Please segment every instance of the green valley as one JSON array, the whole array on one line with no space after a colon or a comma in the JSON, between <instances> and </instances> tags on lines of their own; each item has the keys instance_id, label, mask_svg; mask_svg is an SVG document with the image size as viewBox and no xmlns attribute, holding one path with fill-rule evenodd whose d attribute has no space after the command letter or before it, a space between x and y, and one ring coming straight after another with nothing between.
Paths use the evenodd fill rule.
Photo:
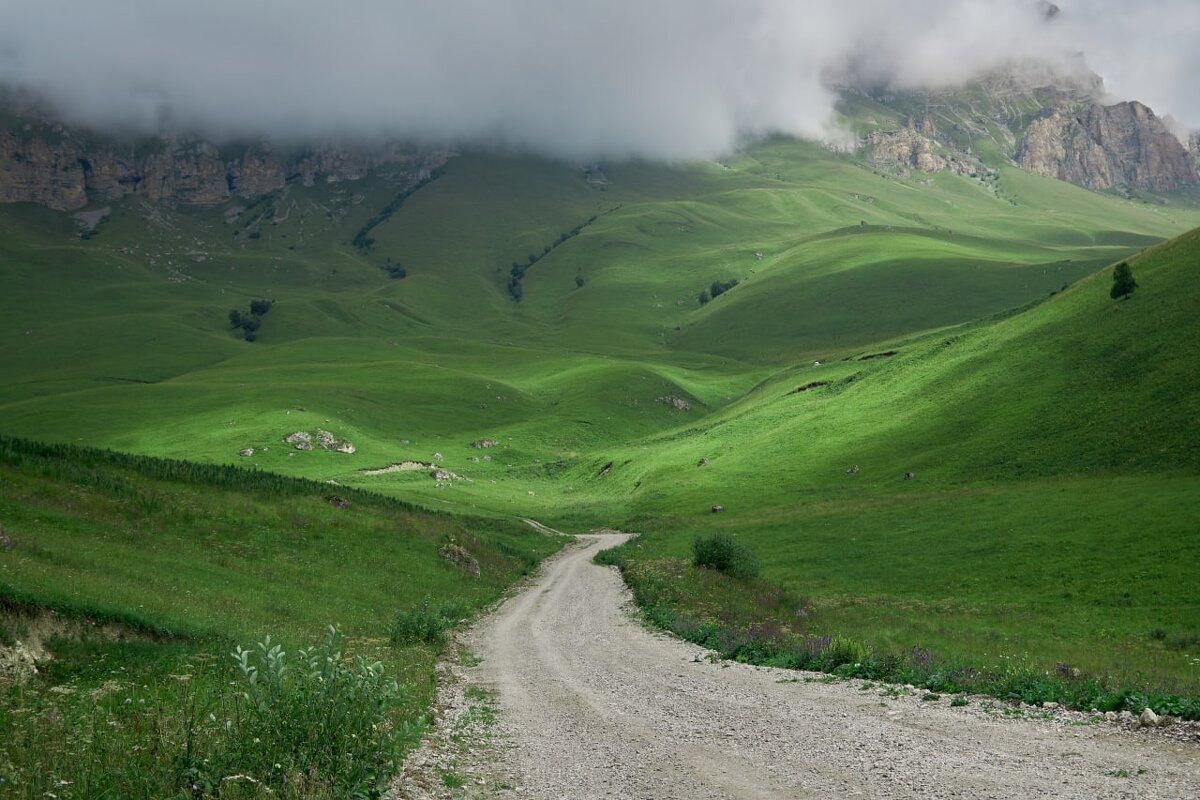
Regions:
<instances>
[{"instance_id":1,"label":"green valley","mask_svg":"<svg viewBox=\"0 0 1200 800\"><path fill-rule=\"evenodd\" d=\"M713 578L689 561L693 540L720 530L757 553L765 588L799 599L787 635L849 637L873 653L925 652L951 662L1090 676L1119 689L1200 698L1200 606L1193 583L1200 556L1194 521L1200 517L1200 373L1196 369L1200 202L1190 189L1154 197L1097 192L1027 172L984 150L976 172L894 170L814 143L775 137L722 161L667 165L632 162L581 167L515 154L463 151L414 188L375 173L360 180L302 184L209 208L154 204L136 196L88 206L97 223L28 204L0 205L0 371L0 525L0 592L12 641L44 616L115 624L130 637L113 641L61 629L55 667L14 702L41 715L54 705L50 683L84 695L117 679L95 659L134 669L165 720L189 703L164 689L189 674L218 708L232 647L272 635L294 648L338 623L352 652L377 658L406 685L406 744L419 735L439 640L408 648L387 644L394 614L429 599L468 617L562 544L520 522L527 517L568 532L608 526L642 534L619 557L634 588L674 584L673 611L740 626L754 624L754 603L731 616L694 588ZM22 775L46 766L26 750L0 748L0 770ZM1127 260L1139 287L1127 300L1110 299L1111 265ZM249 342L229 317L267 299ZM439 551L451 543L471 554L481 575L475 580ZM135 719L78 702L72 720Z\"/></svg>"}]
</instances>

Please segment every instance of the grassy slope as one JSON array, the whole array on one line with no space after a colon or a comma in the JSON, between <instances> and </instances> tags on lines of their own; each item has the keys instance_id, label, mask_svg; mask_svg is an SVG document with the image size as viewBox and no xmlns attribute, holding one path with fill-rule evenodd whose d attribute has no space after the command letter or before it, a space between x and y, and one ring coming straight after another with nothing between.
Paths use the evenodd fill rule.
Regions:
<instances>
[{"instance_id":1,"label":"grassy slope","mask_svg":"<svg viewBox=\"0 0 1200 800\"><path fill-rule=\"evenodd\" d=\"M1155 526L1151 538L1177 545L1195 460L1182 425L1170 426L1175 386L1189 386L1182 351L1161 364L1162 326L1139 329L1144 358L1091 331L1112 321L1075 313L1085 290L1103 296L1103 279L1066 291L1032 313L990 324L955 326L1039 298L1145 246L1200 223L1194 211L1115 199L1004 167L997 186L965 178L884 176L810 144L772 140L722 165L609 167L607 185L587 184L576 169L526 159L466 155L373 231L374 250L360 253L348 242L394 192L383 181L289 189L225 223L222 210L177 212L121 203L92 240L80 242L64 217L28 207L0 208L0 249L6 286L0 318L1 409L7 432L219 463L238 461L268 470L368 487L434 507L551 517L579 525L626 519L656 532L660 552L681 552L691 532L712 527L704 509L718 501L730 509L720 522L772 551L769 573L820 600L822 625L847 625L882 642L904 644L917 635L939 646L980 650L994 626L1002 645L1056 654L1079 646L1102 667L1122 665L1099 654L1109 635L1130 647L1150 624L1195 631L1194 609L1176 587L1143 607L1120 596L1134 535L1130 525L1108 525L1094 509L1140 503ZM1091 567L1057 556L1060 528L1075 542L1113 541L1113 554L1094 566L1098 588L1069 609L1072 628L1056 643L1064 607L1048 587ZM446 466L471 480L440 488L421 472L364 477L357 470L437 454ZM225 314L259 295L278 300L253 345L228 332ZM355 455L290 450L279 441L287 433L320 428L351 438ZM594 216L598 219L527 270L520 305L506 296L509 266ZM1144 433L1114 446L1094 419L1120 412L1132 417ZM1146 576L1196 563L1140 553ZM742 283L702 308L695 295L715 279ZM925 632L928 586L946 620ZM812 380L855 381L791 397L787 392ZM467 444L484 436L501 441L486 463ZM1116 354L1071 365L1094 339ZM387 257L405 265L410 277L389 281L380 269ZM1151 305L1154 283L1110 315ZM1053 313L1063 319L1056 333L1022 328ZM853 360L898 343L903 354L891 360ZM998 539L1007 520L1031 532L1025 540ZM659 401L668 394L689 399L691 412L674 411ZM1012 559L1024 565L1027 591L1012 577ZM850 462L865 468L850 486L842 474ZM910 468L920 479L900 486L896 476ZM1071 335L1074 349L1055 350L1054 342Z\"/></svg>"},{"instance_id":2,"label":"grassy slope","mask_svg":"<svg viewBox=\"0 0 1200 800\"><path fill-rule=\"evenodd\" d=\"M7 671L8 647L18 641L50 653L32 682L12 687L0 672L0 793L7 797L120 797L213 796L196 784L249 769L253 759L220 766L234 747L252 744L224 720L250 719L238 693L246 687L229 656L232 649L271 637L290 654L318 639L326 626L336 623L347 637L345 651L383 664L384 674L402 687L387 717L405 745L414 745L434 689L434 664L439 648L426 644L387 646L392 615L428 597L453 604L458 615L492 601L503 589L561 543L515 522L429 513L380 496L252 471L126 456L67 446L46 446L0 437L0 517L5 535L0 552L0 641ZM254 738L258 780L313 749L275 743L266 754ZM476 579L439 557L439 548L451 541L477 558L481 573ZM310 789L284 793L290 797L324 797L322 786L339 775L310 774ZM292 696L275 704L290 725L303 715ZM77 619L119 624L117 629L61 621ZM387 764L359 760L352 767L388 770ZM348 714L355 700L343 699L336 712ZM331 491L337 491L350 506L330 503Z\"/></svg>"},{"instance_id":3,"label":"grassy slope","mask_svg":"<svg viewBox=\"0 0 1200 800\"><path fill-rule=\"evenodd\" d=\"M637 501L643 527L656 531L644 541L645 555L684 554L693 533L713 528L709 504L727 507L718 525L750 541L765 558L767 575L815 599L818 631L848 631L894 650L917 645L981 658L1027 651L1044 663L1057 660L1128 678L1137 672L1196 691L1200 679L1189 657L1200 633L1200 612L1190 579L1200 561L1200 544L1191 523L1200 511L1200 438L1194 428L1200 387L1190 343L1200 331L1194 307L1199 230L1150 251L1131 262L1142 288L1127 302L1110 301L1108 272L1091 277L1023 313L942 333L910 344L892 359L807 368L779 377L754 397L707 420L694 434L626 451L630 466L610 477L653 488ZM832 379L833 385L790 396L789 389L815 379ZM844 474L851 463L862 467L855 477ZM900 479L910 469L916 481Z\"/></svg>"},{"instance_id":4,"label":"grassy slope","mask_svg":"<svg viewBox=\"0 0 1200 800\"><path fill-rule=\"evenodd\" d=\"M429 513L382 497L226 468L200 468L178 461L174 470L154 460L117 458L93 450L41 447L18 440L0 440L0 515L13 545L0 564L0 598L192 637L245 638L269 633L295 641L336 622L351 636L381 636L396 609L426 596L459 597L477 606L491 601L512 579L554 548L551 539L531 533L520 523ZM438 547L448 541L458 542L479 558L483 572L478 582L438 557ZM337 507L326 499L338 491L348 496L350 507Z\"/></svg>"},{"instance_id":5,"label":"grassy slope","mask_svg":"<svg viewBox=\"0 0 1200 800\"><path fill-rule=\"evenodd\" d=\"M669 394L687 396L699 412L721 408L785 365L976 317L1036 298L1154 240L1180 232L1199 220L1189 212L1115 200L1008 169L1002 178L1003 199L975 181L944 176L912 181L877 175L810 144L772 141L731 163L675 169L635 166L610 168L608 186L588 185L574 169L527 159L471 156L452 161L444 176L409 199L399 213L373 230L375 251L361 254L346 243L390 192L377 181L346 187L294 187L268 202L286 222L258 224L261 239L245 238L257 208L228 225L216 211L149 215L137 201L121 205L90 242L72 240L69 220L33 208L0 209L6 281L0 365L10 377L0 397L9 432L226 463L241 446L257 446L256 465L322 479L350 471L334 465L373 466L448 449L447 466L470 474L466 442L485 436L513 437L523 463L543 463L674 427L680 419L655 401ZM340 460L263 448L304 425L326 425L355 440L361 454ZM527 271L524 302L513 304L504 288L510 264L598 213L597 221ZM242 343L226 329L225 314L255 295L278 299L254 345ZM703 308L694 299L711 281L732 278L743 283ZM407 266L410 277L390 282L378 268L388 256ZM377 482L412 497L409 475ZM494 506L516 510L513 502L498 496Z\"/></svg>"}]
</instances>

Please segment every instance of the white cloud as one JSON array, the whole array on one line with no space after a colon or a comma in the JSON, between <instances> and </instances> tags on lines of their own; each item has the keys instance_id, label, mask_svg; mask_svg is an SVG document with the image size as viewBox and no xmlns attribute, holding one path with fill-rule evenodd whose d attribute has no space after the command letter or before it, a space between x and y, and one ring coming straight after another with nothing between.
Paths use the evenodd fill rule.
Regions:
<instances>
[{"instance_id":1,"label":"white cloud","mask_svg":"<svg viewBox=\"0 0 1200 800\"><path fill-rule=\"evenodd\" d=\"M1146 0L1136 5L1114 0L1062 0L1063 13L1050 25L1033 0L671 0L505 0L190 0L0 0L0 80L41 91L71 118L100 125L155 129L165 120L216 135L388 135L434 140L501 142L568 158L637 156L674 159L710 156L732 148L745 135L775 131L816 136L824 130L834 101L821 76L852 62L862 72L905 85L953 84L1016 57L1065 61L1080 51L1118 97L1140 99L1189 126L1200 125L1200 97L1192 81L1200 72L1200 7L1195 0Z\"/></svg>"}]
</instances>

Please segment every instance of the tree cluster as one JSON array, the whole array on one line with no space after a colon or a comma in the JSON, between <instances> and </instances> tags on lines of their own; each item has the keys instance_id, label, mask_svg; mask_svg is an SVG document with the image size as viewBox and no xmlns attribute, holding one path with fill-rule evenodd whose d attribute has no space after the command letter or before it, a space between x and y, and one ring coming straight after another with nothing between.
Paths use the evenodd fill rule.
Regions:
<instances>
[{"instance_id":1,"label":"tree cluster","mask_svg":"<svg viewBox=\"0 0 1200 800\"><path fill-rule=\"evenodd\" d=\"M739 284L739 279L731 279L727 281L722 281L716 280L712 282L711 286L706 289L701 290L697 298L700 305L702 306Z\"/></svg>"},{"instance_id":2,"label":"tree cluster","mask_svg":"<svg viewBox=\"0 0 1200 800\"><path fill-rule=\"evenodd\" d=\"M399 262L395 262L389 255L384 265L380 268L392 279L400 279L405 278L408 274L406 268L402 266Z\"/></svg>"},{"instance_id":3,"label":"tree cluster","mask_svg":"<svg viewBox=\"0 0 1200 800\"><path fill-rule=\"evenodd\" d=\"M260 299L252 299L249 305L249 313L244 313L238 309L232 309L229 313L228 319L232 328L236 329L240 328L243 332L243 338L247 341L251 342L256 340L256 332L261 327L262 317L266 315L274 304L274 300Z\"/></svg>"}]
</instances>

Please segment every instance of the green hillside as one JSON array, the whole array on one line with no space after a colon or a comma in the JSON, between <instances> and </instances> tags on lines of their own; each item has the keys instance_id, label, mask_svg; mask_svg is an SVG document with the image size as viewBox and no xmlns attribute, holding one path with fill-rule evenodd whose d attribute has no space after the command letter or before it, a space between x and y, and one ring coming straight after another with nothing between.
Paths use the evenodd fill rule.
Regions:
<instances>
[{"instance_id":1,"label":"green hillside","mask_svg":"<svg viewBox=\"0 0 1200 800\"><path fill-rule=\"evenodd\" d=\"M236 702L229 649L271 633L294 651L330 623L342 624L351 653L378 658L405 689L392 723L408 744L420 733L438 641L392 647L393 619L460 617L490 600L559 544L518 521L529 516L568 531L611 525L644 534L618 557L640 598L652 589L666 612L754 632L786 610L789 636L848 636L864 654L915 653L988 669L1004 664L1100 681L1131 708L1150 691L1200 697L1200 607L1192 587L1200 556L1193 520L1200 518L1200 373L1195 369L1200 211L1186 197L1170 205L1097 193L1023 172L985 152L998 176L895 175L811 143L777 138L716 163L568 165L524 156L465 152L413 193L381 177L287 189L214 209L170 209L127 197L91 232L66 215L30 206L0 205L0 433L0 470L0 587L6 647L56 614L55 663L30 690L14 690L0 733L0 776L23 774L34 798L68 780L112 787L151 774L135 795L165 797L182 778L177 761L149 753L120 777L102 767L115 756L76 731L118 720L112 747L132 746L147 723L100 688L142 685L171 753L186 739L187 708ZM687 561L694 537L719 530L758 553L764 584L729 583ZM1129 261L1140 288L1124 302L1108 298L1113 263ZM73 697L47 751L34 725L63 695ZM483 572L476 581L437 554L450 541L473 553ZM302 771L277 768L272 791L305 798ZM249 341L229 315L249 315L252 301L272 300ZM236 743L214 726L197 728L222 759ZM81 619L116 623L115 636L91 636ZM879 112L863 97L857 115Z\"/></svg>"},{"instance_id":2,"label":"green hillside","mask_svg":"<svg viewBox=\"0 0 1200 800\"><path fill-rule=\"evenodd\" d=\"M689 398L695 418L729 404L779 368L978 318L1042 297L1118 258L1200 223L1195 211L1114 199L1006 168L997 190L967 177L886 177L812 144L774 140L730 162L673 168L636 165L606 167L600 183L572 167L525 158L470 155L451 160L443 174L370 229L370 250L350 243L395 195L383 180L284 189L226 223L225 210L171 211L128 199L85 241L66 216L14 205L0 209L0 253L9 289L3 297L0 407L9 433L228 464L244 446L256 447L255 466L321 479L445 450L446 465L463 475L504 483L527 476L478 472L465 445L482 437L501 438L522 452L509 463L530 467L677 426L682 417L656 401L671 394ZM290 454L272 443L305 426L323 425L356 443L354 457ZM251 344L229 329L226 315L258 296L277 301ZM523 274L521 303L510 298L511 267L547 249ZM410 497L429 495L402 475L380 489ZM713 281L740 283L704 306L696 299ZM383 266L401 264L408 277L390 280ZM516 503L498 497L490 506L517 512Z\"/></svg>"},{"instance_id":3,"label":"green hillside","mask_svg":"<svg viewBox=\"0 0 1200 800\"><path fill-rule=\"evenodd\" d=\"M1109 299L1110 273L1103 271L1025 310L902 343L892 358L848 361L782 373L747 398L686 433L613 454L623 466L605 478L646 487L633 494L645 558L686 553L693 535L713 529L712 503L727 509L715 526L735 534L763 556L766 576L812 599L817 611L811 624L820 632L846 632L893 650L919 645L944 654L967 653L977 659L1025 653L1040 664L1065 663L1128 680L1153 680L1194 692L1200 683L1194 659L1200 616L1191 577L1200 561L1200 541L1191 522L1200 511L1200 437L1195 430L1200 384L1191 343L1200 330L1193 302L1200 288L1200 231L1195 231L1129 260L1141 288L1126 302ZM830 382L796 394L791 390L820 380Z\"/></svg>"},{"instance_id":4,"label":"green hillside","mask_svg":"<svg viewBox=\"0 0 1200 800\"><path fill-rule=\"evenodd\" d=\"M431 513L376 495L254 471L149 458L0 437L0 696L0 794L7 797L103 797L230 796L222 777L242 772L258 775L247 796L319 797L368 790L391 776L398 747L411 747L424 729L440 641L394 641L397 618L429 597L456 621L495 600L503 589L561 544L519 523ZM295 670L296 648L311 644L331 624L345 637L335 651L379 663L367 682L324 675L321 694L295 676L275 687L264 647L258 675L248 683L229 656L235 648L265 641L282 644L285 669ZM259 676L272 690L272 712L265 720L248 705ZM395 737L371 730L375 744L351 741L364 734L354 715L375 716ZM290 741L298 721L321 734L324 744ZM446 552L467 553L478 575L445 557ZM325 747L340 748L335 772L324 759ZM312 713L340 721L313 723Z\"/></svg>"}]
</instances>

